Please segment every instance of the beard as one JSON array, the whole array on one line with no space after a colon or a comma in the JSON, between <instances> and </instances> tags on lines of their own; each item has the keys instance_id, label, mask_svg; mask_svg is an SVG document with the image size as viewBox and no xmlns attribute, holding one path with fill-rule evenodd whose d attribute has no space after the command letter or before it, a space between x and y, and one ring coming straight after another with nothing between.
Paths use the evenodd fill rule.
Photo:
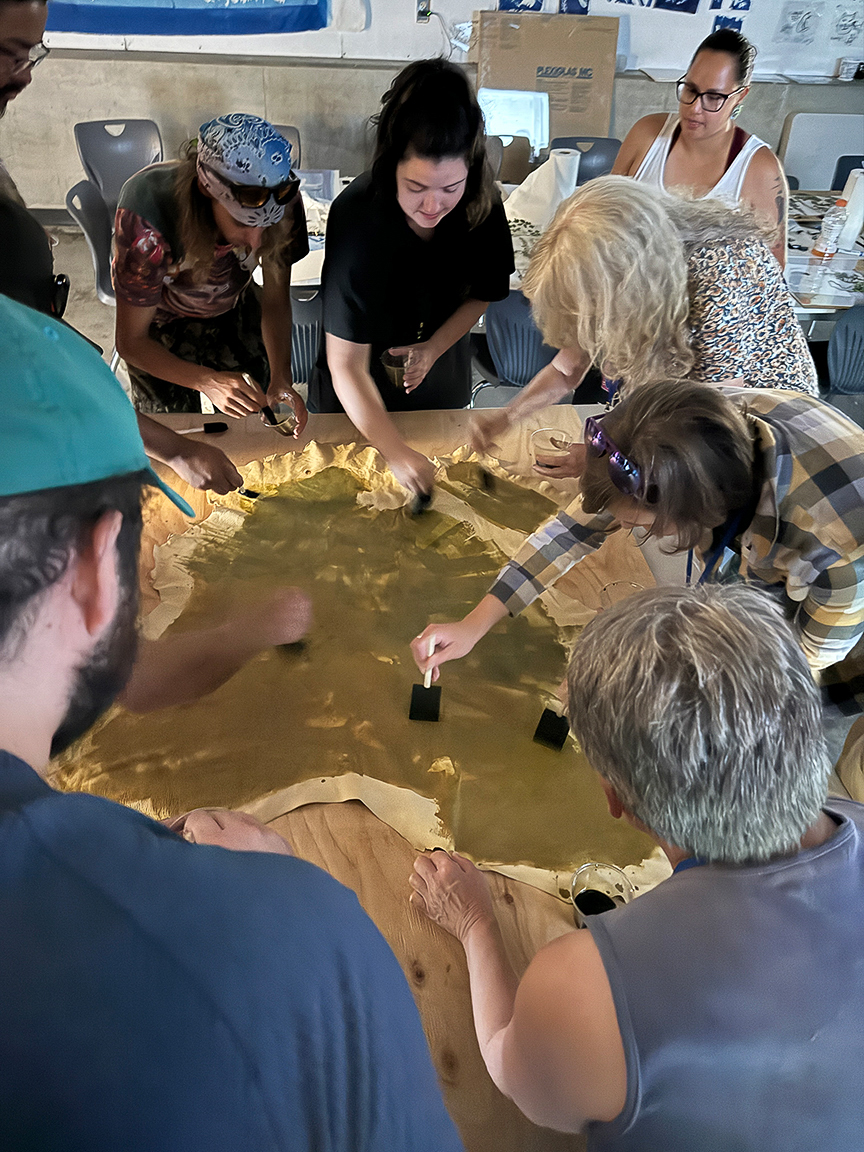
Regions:
<instances>
[{"instance_id":1,"label":"beard","mask_svg":"<svg viewBox=\"0 0 864 1152\"><path fill-rule=\"evenodd\" d=\"M26 85L16 84L8 84L0 89L0 119L5 116L9 103L25 89Z\"/></svg>"},{"instance_id":2,"label":"beard","mask_svg":"<svg viewBox=\"0 0 864 1152\"><path fill-rule=\"evenodd\" d=\"M128 681L137 655L138 637L136 621L137 611L137 586L133 583L123 590L123 597L112 624L110 633L98 642L86 664L78 670L65 716L53 737L51 747L52 758L62 752L87 731L107 709Z\"/></svg>"}]
</instances>

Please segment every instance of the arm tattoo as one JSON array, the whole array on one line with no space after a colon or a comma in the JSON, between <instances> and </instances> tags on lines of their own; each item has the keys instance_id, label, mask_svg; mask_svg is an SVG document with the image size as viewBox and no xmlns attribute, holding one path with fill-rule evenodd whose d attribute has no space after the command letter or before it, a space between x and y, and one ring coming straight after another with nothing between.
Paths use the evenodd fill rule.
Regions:
<instances>
[{"instance_id":1,"label":"arm tattoo","mask_svg":"<svg viewBox=\"0 0 864 1152\"><path fill-rule=\"evenodd\" d=\"M777 210L777 221L778 225L782 225L785 221L787 209L787 196L785 182L782 177L778 177L775 182L774 190L775 196L775 202Z\"/></svg>"}]
</instances>

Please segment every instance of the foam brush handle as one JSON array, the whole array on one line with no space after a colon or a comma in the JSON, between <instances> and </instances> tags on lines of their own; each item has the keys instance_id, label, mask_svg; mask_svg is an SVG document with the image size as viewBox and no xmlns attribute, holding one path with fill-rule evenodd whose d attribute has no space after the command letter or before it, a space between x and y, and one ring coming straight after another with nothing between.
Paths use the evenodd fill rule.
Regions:
<instances>
[{"instance_id":1,"label":"foam brush handle","mask_svg":"<svg viewBox=\"0 0 864 1152\"><path fill-rule=\"evenodd\" d=\"M423 685L425 690L431 688L433 670L431 666L425 670ZM431 658L435 652L436 639L434 635L429 636L427 648L427 658Z\"/></svg>"}]
</instances>

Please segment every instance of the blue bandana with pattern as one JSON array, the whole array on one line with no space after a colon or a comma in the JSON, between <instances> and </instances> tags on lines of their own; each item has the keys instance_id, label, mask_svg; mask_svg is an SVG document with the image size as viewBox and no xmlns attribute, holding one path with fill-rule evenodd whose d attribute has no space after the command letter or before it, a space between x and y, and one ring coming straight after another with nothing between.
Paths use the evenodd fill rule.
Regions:
<instances>
[{"instance_id":1,"label":"blue bandana with pattern","mask_svg":"<svg viewBox=\"0 0 864 1152\"><path fill-rule=\"evenodd\" d=\"M222 177L230 183L252 186L278 187L291 177L291 145L264 118L246 113L232 113L203 124L199 130L197 164L199 180L209 193L221 202L235 219L244 225L266 227L279 222L284 214L284 205L278 203L271 197L261 208L246 208L238 203L227 186L217 178Z\"/></svg>"}]
</instances>

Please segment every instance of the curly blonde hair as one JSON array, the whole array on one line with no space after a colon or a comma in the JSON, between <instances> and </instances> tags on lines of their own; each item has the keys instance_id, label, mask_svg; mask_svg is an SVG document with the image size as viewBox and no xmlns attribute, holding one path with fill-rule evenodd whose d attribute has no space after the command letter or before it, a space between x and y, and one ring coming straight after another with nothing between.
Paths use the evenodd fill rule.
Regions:
<instances>
[{"instance_id":1,"label":"curly blonde hair","mask_svg":"<svg viewBox=\"0 0 864 1152\"><path fill-rule=\"evenodd\" d=\"M523 287L546 343L557 348L580 346L609 378L622 378L629 386L687 378L695 361L690 335L687 255L694 248L715 242L761 237L752 217L713 201L687 201L650 188L624 176L606 176L589 181L560 206L551 225L535 247Z\"/></svg>"}]
</instances>

